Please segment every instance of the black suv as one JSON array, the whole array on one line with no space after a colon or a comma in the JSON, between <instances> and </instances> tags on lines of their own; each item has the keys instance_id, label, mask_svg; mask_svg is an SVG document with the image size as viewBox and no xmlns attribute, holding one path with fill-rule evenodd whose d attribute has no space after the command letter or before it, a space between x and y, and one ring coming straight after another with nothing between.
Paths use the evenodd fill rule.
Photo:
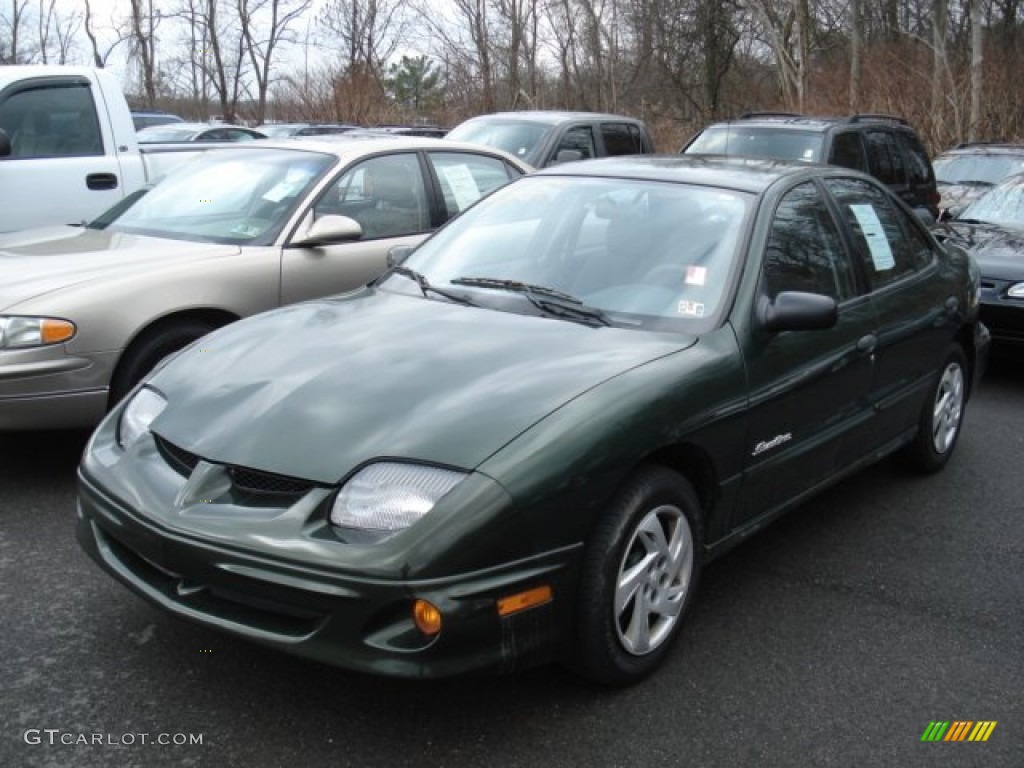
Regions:
<instances>
[{"instance_id":1,"label":"black suv","mask_svg":"<svg viewBox=\"0 0 1024 768\"><path fill-rule=\"evenodd\" d=\"M599 157L654 153L654 144L644 123L637 119L618 115L582 112L540 110L486 114L465 121L450 131L445 138L454 140L486 145L504 150L536 168L566 162Z\"/></svg>"},{"instance_id":2,"label":"black suv","mask_svg":"<svg viewBox=\"0 0 1024 768\"><path fill-rule=\"evenodd\" d=\"M875 114L857 114L846 117L814 117L788 113L749 113L735 120L710 125L694 136L680 151L686 154L711 154L742 155L827 163L861 170L882 181L912 208L925 208L936 218L939 213L939 197L935 174L924 146L908 122L900 117Z\"/></svg>"},{"instance_id":3,"label":"black suv","mask_svg":"<svg viewBox=\"0 0 1024 768\"><path fill-rule=\"evenodd\" d=\"M1024 144L977 142L960 144L934 158L933 164L943 209L956 214L988 189L1008 176L1024 172Z\"/></svg>"}]
</instances>

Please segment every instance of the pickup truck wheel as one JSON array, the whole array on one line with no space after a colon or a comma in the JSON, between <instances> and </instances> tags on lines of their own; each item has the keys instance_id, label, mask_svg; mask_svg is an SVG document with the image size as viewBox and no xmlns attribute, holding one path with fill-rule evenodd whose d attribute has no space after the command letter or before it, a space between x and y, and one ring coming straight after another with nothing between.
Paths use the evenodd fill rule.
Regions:
<instances>
[{"instance_id":1,"label":"pickup truck wheel","mask_svg":"<svg viewBox=\"0 0 1024 768\"><path fill-rule=\"evenodd\" d=\"M652 672L662 661L679 631L697 585L703 541L703 517L697 496L689 482L677 473L660 466L646 466L637 471L621 489L598 522L586 546L578 594L575 653L572 663L578 673L601 684L623 686L637 682Z\"/></svg>"},{"instance_id":2,"label":"pickup truck wheel","mask_svg":"<svg viewBox=\"0 0 1024 768\"><path fill-rule=\"evenodd\" d=\"M917 433L913 441L903 449L901 458L910 469L924 473L933 473L942 469L948 461L953 451L961 429L967 395L968 368L964 354L959 345L953 345L939 370L923 406Z\"/></svg>"},{"instance_id":3,"label":"pickup truck wheel","mask_svg":"<svg viewBox=\"0 0 1024 768\"><path fill-rule=\"evenodd\" d=\"M111 383L109 404L112 408L145 376L164 358L215 329L214 325L199 320L185 320L158 327L145 332L132 343L122 356L115 370Z\"/></svg>"}]
</instances>

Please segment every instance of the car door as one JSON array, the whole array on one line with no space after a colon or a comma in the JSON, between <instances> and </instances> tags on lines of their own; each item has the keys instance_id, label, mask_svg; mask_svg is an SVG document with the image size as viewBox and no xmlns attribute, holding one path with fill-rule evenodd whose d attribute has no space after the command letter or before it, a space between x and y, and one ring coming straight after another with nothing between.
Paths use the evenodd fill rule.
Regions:
<instances>
[{"instance_id":1,"label":"car door","mask_svg":"<svg viewBox=\"0 0 1024 768\"><path fill-rule=\"evenodd\" d=\"M873 349L876 320L870 300L863 293L863 282L820 187L808 180L789 190L780 200L772 215L762 261L758 302L772 302L783 290L829 295L838 303L838 322L826 330L768 332L754 319L750 333L741 334L750 392L743 490L734 525L741 525L782 506L842 469L870 416L869 395L874 363Z\"/></svg>"},{"instance_id":2,"label":"car door","mask_svg":"<svg viewBox=\"0 0 1024 768\"><path fill-rule=\"evenodd\" d=\"M916 426L925 391L946 353L957 328L955 317L958 299L947 282L937 278L935 246L912 214L898 204L883 190L863 179L831 178L824 182L846 220L856 254L867 276L871 296L879 321L875 376L872 387L872 398L877 412L875 432L876 447L899 437L903 432Z\"/></svg>"},{"instance_id":3,"label":"car door","mask_svg":"<svg viewBox=\"0 0 1024 768\"><path fill-rule=\"evenodd\" d=\"M470 152L433 150L426 153L432 182L435 186L435 194L440 203L440 222L445 221L469 207L481 197L521 176L522 172L497 157Z\"/></svg>"},{"instance_id":4,"label":"car door","mask_svg":"<svg viewBox=\"0 0 1024 768\"><path fill-rule=\"evenodd\" d=\"M54 220L74 225L91 219L122 199L123 189L120 164L113 152L104 154L104 135L110 127L101 123L89 81L82 77L34 78L15 84L0 94L0 125L11 139L11 154L0 159L0 208L3 220L27 229ZM105 139L110 146L111 136Z\"/></svg>"},{"instance_id":5,"label":"car door","mask_svg":"<svg viewBox=\"0 0 1024 768\"><path fill-rule=\"evenodd\" d=\"M567 161L568 156L575 160L584 160L597 157L597 146L592 124L577 124L568 126L561 132L544 165L552 165ZM568 153L558 157L563 152Z\"/></svg>"},{"instance_id":6,"label":"car door","mask_svg":"<svg viewBox=\"0 0 1024 768\"><path fill-rule=\"evenodd\" d=\"M347 216L361 225L364 234L357 240L321 246L285 246L282 257L281 302L286 303L352 290L365 284L385 271L388 251L394 246L419 243L432 229L431 205L421 164L416 152L396 152L374 156L356 162L339 172L333 182L327 186L307 212L296 231L300 235L315 221L326 215Z\"/></svg>"}]
</instances>

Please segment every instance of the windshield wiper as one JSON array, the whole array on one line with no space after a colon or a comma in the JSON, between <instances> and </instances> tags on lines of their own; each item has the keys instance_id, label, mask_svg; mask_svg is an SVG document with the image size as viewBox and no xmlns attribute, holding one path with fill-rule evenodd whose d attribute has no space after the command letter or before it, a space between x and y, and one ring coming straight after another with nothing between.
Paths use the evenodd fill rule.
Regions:
<instances>
[{"instance_id":1,"label":"windshield wiper","mask_svg":"<svg viewBox=\"0 0 1024 768\"><path fill-rule=\"evenodd\" d=\"M511 280L486 277L460 277L450 280L451 284L511 291L523 294L530 303L545 313L567 319L582 322L589 325L597 324L607 326L612 324L604 313L599 309L585 305L579 298L554 288Z\"/></svg>"},{"instance_id":2,"label":"windshield wiper","mask_svg":"<svg viewBox=\"0 0 1024 768\"><path fill-rule=\"evenodd\" d=\"M419 272L411 268L400 265L395 265L390 268L390 272L404 276L416 282L424 297L428 297L430 292L436 294L456 303L471 306L477 306L477 304L468 297L459 295L445 290L432 285L426 276Z\"/></svg>"}]
</instances>

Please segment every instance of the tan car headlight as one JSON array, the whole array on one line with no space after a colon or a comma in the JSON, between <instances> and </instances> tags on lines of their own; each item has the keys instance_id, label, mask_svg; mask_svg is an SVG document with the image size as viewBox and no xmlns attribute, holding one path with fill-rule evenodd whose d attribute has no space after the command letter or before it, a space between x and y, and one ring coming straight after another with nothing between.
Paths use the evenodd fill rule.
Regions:
<instances>
[{"instance_id":1,"label":"tan car headlight","mask_svg":"<svg viewBox=\"0 0 1024 768\"><path fill-rule=\"evenodd\" d=\"M42 317L12 316L0 316L0 349L19 349L63 343L74 337L76 330L75 324L65 319Z\"/></svg>"}]
</instances>

